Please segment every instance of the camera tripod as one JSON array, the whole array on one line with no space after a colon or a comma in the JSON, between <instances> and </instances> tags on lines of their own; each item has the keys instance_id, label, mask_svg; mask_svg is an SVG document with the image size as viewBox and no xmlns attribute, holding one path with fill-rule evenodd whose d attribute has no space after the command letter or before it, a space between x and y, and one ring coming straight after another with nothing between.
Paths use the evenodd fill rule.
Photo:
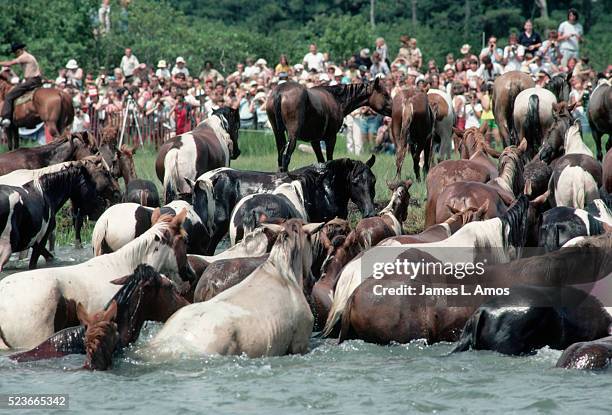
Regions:
<instances>
[{"instance_id":1,"label":"camera tripod","mask_svg":"<svg viewBox=\"0 0 612 415\"><path fill-rule=\"evenodd\" d=\"M143 144L141 131L138 119L136 108L136 103L132 95L128 94L125 101L125 105L122 111L122 122L119 141L118 146L121 147L123 140L127 124L128 116L133 120L138 135L139 141L138 145L140 146Z\"/></svg>"}]
</instances>

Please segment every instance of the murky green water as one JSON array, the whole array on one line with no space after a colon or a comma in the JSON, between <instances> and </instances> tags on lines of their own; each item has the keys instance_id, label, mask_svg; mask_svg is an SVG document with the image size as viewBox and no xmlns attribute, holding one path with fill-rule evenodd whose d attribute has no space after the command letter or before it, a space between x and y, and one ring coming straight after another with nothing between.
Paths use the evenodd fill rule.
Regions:
<instances>
[{"instance_id":1,"label":"murky green water","mask_svg":"<svg viewBox=\"0 0 612 415\"><path fill-rule=\"evenodd\" d=\"M146 326L138 342L117 359L113 371L93 373L79 369L83 362L83 356L70 356L61 359L21 364L14 363L0 353L0 393L63 393L69 395L70 409L77 413L184 414L285 414L308 413L343 414L474 413L553 413L584 414L612 412L612 371L595 373L554 369L560 351L545 349L530 357L509 357L490 352L471 352L449 356L450 344L424 345L420 342L384 347L353 341L337 346L333 340L312 341L312 351L306 355L256 359L225 357L155 363L146 362L139 352L161 325L151 323ZM90 255L90 248L79 251L63 247L58 249L59 265L81 261ZM3 411L3 413L40 414L42 410Z\"/></svg>"}]
</instances>

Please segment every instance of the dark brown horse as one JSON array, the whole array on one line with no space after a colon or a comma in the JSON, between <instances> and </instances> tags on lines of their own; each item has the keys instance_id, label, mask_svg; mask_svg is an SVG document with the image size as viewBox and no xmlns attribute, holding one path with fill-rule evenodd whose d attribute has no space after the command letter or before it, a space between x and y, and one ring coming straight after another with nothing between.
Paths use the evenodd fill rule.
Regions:
<instances>
[{"instance_id":1,"label":"dark brown horse","mask_svg":"<svg viewBox=\"0 0 612 415\"><path fill-rule=\"evenodd\" d=\"M66 92L53 88L37 88L31 96L31 99L27 100L23 103L19 103L20 99L16 99L13 115L13 121L7 131L9 151L19 147L19 140L18 127L33 128L39 123L44 122L46 128L52 137L58 137L64 130L68 126L72 123L74 116L74 110L71 97ZM12 87L11 83L7 78L6 71L0 74L0 105L3 105L5 97Z\"/></svg>"},{"instance_id":2,"label":"dark brown horse","mask_svg":"<svg viewBox=\"0 0 612 415\"><path fill-rule=\"evenodd\" d=\"M83 368L91 370L105 370L111 367L113 354L119 342L119 335L115 321L117 313L117 303L113 300L107 309L90 315L80 302L77 307L77 316L80 323L85 329L85 348L86 358Z\"/></svg>"},{"instance_id":3,"label":"dark brown horse","mask_svg":"<svg viewBox=\"0 0 612 415\"><path fill-rule=\"evenodd\" d=\"M612 149L607 151L607 152L605 157L603 161L603 174L602 178L603 182L603 187L607 193L612 194Z\"/></svg>"},{"instance_id":4,"label":"dark brown horse","mask_svg":"<svg viewBox=\"0 0 612 415\"><path fill-rule=\"evenodd\" d=\"M602 138L604 134L608 133L608 138L606 150L612 149L612 84L608 81L601 81L593 91L589 100L588 111L588 119L597 150L597 158L600 162L603 156L602 147Z\"/></svg>"},{"instance_id":5,"label":"dark brown horse","mask_svg":"<svg viewBox=\"0 0 612 415\"><path fill-rule=\"evenodd\" d=\"M594 341L574 343L567 348L560 357L556 364L556 367L571 369L591 370L608 369L612 362L612 336L608 336Z\"/></svg>"},{"instance_id":6,"label":"dark brown horse","mask_svg":"<svg viewBox=\"0 0 612 415\"><path fill-rule=\"evenodd\" d=\"M496 122L499 128L500 135L503 141L505 147L509 145L518 143L518 137L516 137L513 114L515 97L523 90L535 87L535 83L530 76L520 71L509 71L495 79L492 93L493 103L493 111Z\"/></svg>"},{"instance_id":7,"label":"dark brown horse","mask_svg":"<svg viewBox=\"0 0 612 415\"><path fill-rule=\"evenodd\" d=\"M16 170L25 169L32 170L46 167L63 162L78 160L94 155L96 148L89 143L89 140L83 139L88 135L84 132L83 135L79 134L75 134L68 137L62 138L45 145L29 148L20 148L15 150L0 154L0 176L4 175Z\"/></svg>"},{"instance_id":8,"label":"dark brown horse","mask_svg":"<svg viewBox=\"0 0 612 415\"><path fill-rule=\"evenodd\" d=\"M433 167L426 179L427 196L425 226L430 226L436 223L436 209L438 197L443 190L450 184L461 181L486 182L497 177L498 173L496 165L488 156L499 157L499 154L488 146L482 131L475 127L464 130L454 129L458 144L458 149L463 159L457 160L446 160Z\"/></svg>"},{"instance_id":9,"label":"dark brown horse","mask_svg":"<svg viewBox=\"0 0 612 415\"><path fill-rule=\"evenodd\" d=\"M399 93L394 97L391 126L391 130L396 147L396 178L401 177L401 169L409 146L413 161L413 168L416 180L420 180L420 168L419 163L421 153L424 153L424 171L427 175L431 161L434 128L437 115L437 106L435 102L429 103L427 94L421 92L409 93ZM398 130L400 124L399 136L395 135Z\"/></svg>"},{"instance_id":10,"label":"dark brown horse","mask_svg":"<svg viewBox=\"0 0 612 415\"><path fill-rule=\"evenodd\" d=\"M279 171L284 172L288 170L290 160L298 139L310 142L319 163L325 162L320 145L321 140L325 142L326 148L327 160L332 160L336 139L336 135L342 125L344 117L359 107L368 106L378 113L389 116L391 112L391 99L383 84L378 77L374 82L307 88L295 82L287 82L280 85L273 90L271 99L267 103L266 110L275 136L278 155L278 165Z\"/></svg>"}]
</instances>

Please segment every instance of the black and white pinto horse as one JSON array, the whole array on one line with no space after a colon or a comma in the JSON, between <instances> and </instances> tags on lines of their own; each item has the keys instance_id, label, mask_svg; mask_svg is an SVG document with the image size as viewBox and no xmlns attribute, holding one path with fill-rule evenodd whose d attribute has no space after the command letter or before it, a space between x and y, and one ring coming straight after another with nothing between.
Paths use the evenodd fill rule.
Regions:
<instances>
[{"instance_id":1,"label":"black and white pinto horse","mask_svg":"<svg viewBox=\"0 0 612 415\"><path fill-rule=\"evenodd\" d=\"M120 193L118 184L112 177L107 166L99 156L76 161L66 162L36 170L17 170L0 178L0 271L13 252L23 251L31 247L33 249L29 264L30 269L35 268L40 254L48 261L52 259L52 254L44 247L56 224L55 215L68 199L72 200L73 204L92 217L99 217L107 204L119 198Z\"/></svg>"},{"instance_id":2,"label":"black and white pinto horse","mask_svg":"<svg viewBox=\"0 0 612 415\"><path fill-rule=\"evenodd\" d=\"M609 207L612 207L612 196L608 196L603 199L597 199L588 205L585 210L562 206L553 208L545 212L542 216L542 222L539 232L539 246L544 248L546 252L550 252L559 249L571 240L578 237L592 236L599 235L605 232L604 224L612 227L612 212Z\"/></svg>"},{"instance_id":3,"label":"black and white pinto horse","mask_svg":"<svg viewBox=\"0 0 612 415\"><path fill-rule=\"evenodd\" d=\"M92 235L92 245L95 256L117 251L126 244L140 236L152 226L152 217L155 209L147 207L134 203L122 203L110 207L102 214L96 223ZM206 206L201 217L197 210L186 201L176 200L162 207L159 212L166 215L175 216L185 208L187 215L182 225L188 237L187 246L189 254L203 254L208 244L211 232L212 222L206 220L209 211L214 211L213 202L210 185L209 190L211 204Z\"/></svg>"},{"instance_id":4,"label":"black and white pinto horse","mask_svg":"<svg viewBox=\"0 0 612 415\"><path fill-rule=\"evenodd\" d=\"M158 191L156 186L152 181L143 179L132 179L127 185L123 201L128 202L137 203L143 206L154 208L160 207L161 205Z\"/></svg>"},{"instance_id":5,"label":"black and white pinto horse","mask_svg":"<svg viewBox=\"0 0 612 415\"><path fill-rule=\"evenodd\" d=\"M160 147L156 161L156 172L159 179L163 184L166 204L176 199L190 200L191 190L185 179L194 181L205 172L221 167L226 167L230 165L230 159L236 159L240 153L238 145L238 131L240 124L238 110L227 107L224 107L213 111L212 115L201 123L192 131L170 139Z\"/></svg>"},{"instance_id":6,"label":"black and white pinto horse","mask_svg":"<svg viewBox=\"0 0 612 415\"><path fill-rule=\"evenodd\" d=\"M233 246L244 237L244 235L252 231L269 218L282 218L286 219L295 218L301 219L305 222L309 221L305 208L304 194L301 183L296 180L289 183L284 183L280 185L271 193L258 193L249 195L240 200L232 212L230 222L230 245Z\"/></svg>"},{"instance_id":7,"label":"black and white pinto horse","mask_svg":"<svg viewBox=\"0 0 612 415\"><path fill-rule=\"evenodd\" d=\"M226 168L221 168L201 175L194 187L192 205L207 204L205 192L198 186L199 180L211 180L215 204L214 219L214 233L210 241L207 254L212 256L218 244L229 230L231 213L238 202L247 195L273 191L283 183L289 183L295 180L299 181L302 187L305 203L304 207L309 220L313 222L326 222L336 217L346 218L348 214L348 201L352 200L365 218L375 214L374 200L376 179L371 169L375 161L373 156L366 162L344 158L308 166L285 173L274 173L251 171L242 171Z\"/></svg>"}]
</instances>

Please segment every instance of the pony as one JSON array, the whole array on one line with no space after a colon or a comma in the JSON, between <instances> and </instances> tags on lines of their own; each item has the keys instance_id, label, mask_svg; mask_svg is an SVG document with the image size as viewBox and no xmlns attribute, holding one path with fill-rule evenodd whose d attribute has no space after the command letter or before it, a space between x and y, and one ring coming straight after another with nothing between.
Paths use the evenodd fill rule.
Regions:
<instances>
[{"instance_id":1,"label":"pony","mask_svg":"<svg viewBox=\"0 0 612 415\"><path fill-rule=\"evenodd\" d=\"M582 154L587 156L594 157L593 153L583 141L582 136L582 129L580 120L574 120L566 129L565 134L550 134L544 142L542 147L539 152L539 158L548 163L566 154Z\"/></svg>"},{"instance_id":2,"label":"pony","mask_svg":"<svg viewBox=\"0 0 612 415\"><path fill-rule=\"evenodd\" d=\"M36 127L39 123L43 122L47 130L52 137L57 138L68 126L72 124L74 117L74 110L71 97L67 92L54 88L38 88L33 91L26 93L14 102L13 121L7 131L9 151L19 148L19 138L18 127L32 128ZM7 93L12 89L12 85L6 71L0 71L0 105L3 105Z\"/></svg>"},{"instance_id":3,"label":"pony","mask_svg":"<svg viewBox=\"0 0 612 415\"><path fill-rule=\"evenodd\" d=\"M559 368L574 369L588 370L605 369L609 368L612 361L612 336L608 336L600 339L584 342L580 342L574 343L567 347L559 358L555 366Z\"/></svg>"},{"instance_id":4,"label":"pony","mask_svg":"<svg viewBox=\"0 0 612 415\"><path fill-rule=\"evenodd\" d=\"M154 215L155 225L139 237L116 252L96 257L77 265L21 272L10 275L0 281L0 350L14 348L30 348L39 344L54 333L65 328L79 324L75 312L77 303L82 303L88 313L104 308L108 301L119 290L119 286L110 282L133 272L139 264L148 264L156 270L171 276L178 276L181 280L190 281L194 279L195 275L187 260L186 251L186 242L182 225L187 213L185 209L174 217L162 215L157 211Z\"/></svg>"},{"instance_id":5,"label":"pony","mask_svg":"<svg viewBox=\"0 0 612 415\"><path fill-rule=\"evenodd\" d=\"M451 158L453 127L455 123L455 115L454 110L450 96L446 92L432 88L427 91L428 99L432 106L436 108L436 117L434 129L433 141L438 147L438 161L449 159Z\"/></svg>"},{"instance_id":6,"label":"pony","mask_svg":"<svg viewBox=\"0 0 612 415\"><path fill-rule=\"evenodd\" d=\"M375 111L386 116L391 115L391 99L389 94L380 78L376 78L373 82L365 82L346 85L322 86L307 88L296 82L286 82L278 86L272 91L271 96L266 105L266 111L275 137L278 156L278 172L287 172L292 154L295 149L298 140L310 141L318 162L322 164L325 160L322 153L320 142L325 141L327 161L332 160L337 134L343 123L344 117L356 109L367 105Z\"/></svg>"},{"instance_id":7,"label":"pony","mask_svg":"<svg viewBox=\"0 0 612 415\"><path fill-rule=\"evenodd\" d=\"M312 260L311 235L319 230L323 224L304 225L301 220L291 219L281 225L283 229L270 253L269 258L244 280L208 301L193 304L182 308L169 319L148 345L149 354L160 358L211 355L246 355L250 357L275 356L307 352L313 325L313 317L303 292L305 281L309 279Z\"/></svg>"},{"instance_id":8,"label":"pony","mask_svg":"<svg viewBox=\"0 0 612 415\"><path fill-rule=\"evenodd\" d=\"M494 82L492 93L492 106L494 117L499 128L499 132L505 147L512 144L518 144L514 123L514 111L515 101L518 94L524 90L535 87L535 83L530 76L520 71L509 71L496 78Z\"/></svg>"},{"instance_id":9,"label":"pony","mask_svg":"<svg viewBox=\"0 0 612 415\"><path fill-rule=\"evenodd\" d=\"M588 120L596 146L597 154L597 160L601 161L603 156L602 147L602 138L604 134L608 133L608 140L605 147L608 152L612 147L612 85L609 80L600 80L592 92L590 98L587 112Z\"/></svg>"},{"instance_id":10,"label":"pony","mask_svg":"<svg viewBox=\"0 0 612 415\"><path fill-rule=\"evenodd\" d=\"M185 179L195 180L205 172L221 167L226 167L230 165L230 160L236 159L240 153L238 143L240 122L238 110L230 107L223 107L213 111L211 116L196 126L193 131L177 136L167 141L160 147L155 164L157 177L162 181L166 204L178 198L184 200L190 198L191 190Z\"/></svg>"}]
</instances>

